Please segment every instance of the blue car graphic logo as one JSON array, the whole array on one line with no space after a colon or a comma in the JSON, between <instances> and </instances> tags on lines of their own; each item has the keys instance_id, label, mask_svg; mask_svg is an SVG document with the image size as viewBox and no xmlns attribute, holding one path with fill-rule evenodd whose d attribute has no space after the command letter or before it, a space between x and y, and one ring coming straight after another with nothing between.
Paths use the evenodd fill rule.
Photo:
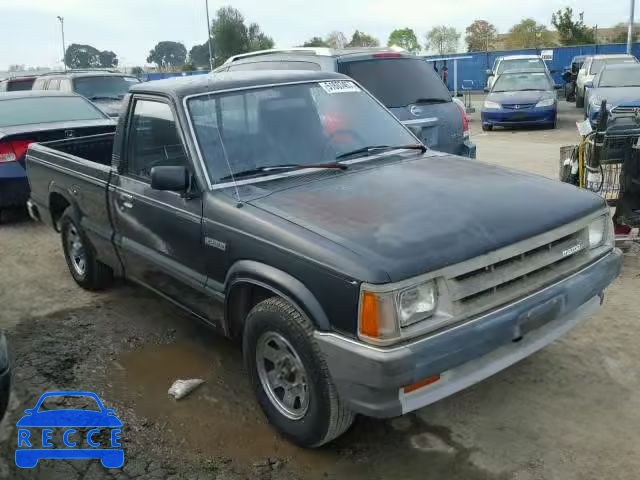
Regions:
<instances>
[{"instance_id":1,"label":"blue car graphic logo","mask_svg":"<svg viewBox=\"0 0 640 480\"><path fill-rule=\"evenodd\" d=\"M120 443L122 422L114 415L114 410L105 408L96 393L77 391L57 391L43 394L34 408L25 410L26 414L17 422L18 432L18 447L15 453L15 463L20 468L34 468L40 459L100 459L103 466L107 468L120 468L124 462L124 452ZM97 404L100 410L64 409L38 411L47 397L69 397L91 397ZM54 448L51 441L54 427L64 429L62 439L66 448ZM108 449L95 438L101 433L101 429L110 429ZM73 428L92 428L86 433L86 442L90 448L73 448L85 438L83 434ZM42 428L41 436L31 429L36 427Z\"/></svg>"}]
</instances>

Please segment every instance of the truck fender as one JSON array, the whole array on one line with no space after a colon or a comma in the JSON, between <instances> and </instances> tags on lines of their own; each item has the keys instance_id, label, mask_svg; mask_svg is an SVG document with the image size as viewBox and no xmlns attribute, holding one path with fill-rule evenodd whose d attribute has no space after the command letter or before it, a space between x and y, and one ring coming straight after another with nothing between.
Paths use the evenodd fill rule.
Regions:
<instances>
[{"instance_id":1,"label":"truck fender","mask_svg":"<svg viewBox=\"0 0 640 480\"><path fill-rule=\"evenodd\" d=\"M70 191L59 186L52 181L49 186L49 189L47 201L47 206L52 219L53 227L55 230L59 232L57 221L62 214L65 208L61 208L61 211L56 211L55 206L51 206L51 199L54 194L63 198L69 206L72 206L77 215L78 212L77 205L74 198Z\"/></svg>"},{"instance_id":2,"label":"truck fender","mask_svg":"<svg viewBox=\"0 0 640 480\"><path fill-rule=\"evenodd\" d=\"M244 284L250 284L264 288L285 299L301 311L305 313L319 330L330 331L331 329L329 320L324 310L318 301L308 288L299 280L287 273L271 266L256 261L246 260L240 260L232 265L228 271L225 281L225 319L230 320L230 308L229 301L232 297L232 292L235 287Z\"/></svg>"}]
</instances>

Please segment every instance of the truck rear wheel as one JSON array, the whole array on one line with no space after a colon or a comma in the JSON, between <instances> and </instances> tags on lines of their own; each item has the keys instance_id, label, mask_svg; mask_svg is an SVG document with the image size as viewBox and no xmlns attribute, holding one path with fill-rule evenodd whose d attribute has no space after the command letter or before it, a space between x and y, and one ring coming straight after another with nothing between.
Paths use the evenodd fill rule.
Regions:
<instances>
[{"instance_id":1,"label":"truck rear wheel","mask_svg":"<svg viewBox=\"0 0 640 480\"><path fill-rule=\"evenodd\" d=\"M354 415L339 398L322 355L313 338L314 328L310 320L284 299L273 296L257 304L249 313L246 319L243 338L243 350L244 360L259 404L270 423L294 443L304 447L317 447L336 438L345 432L353 422Z\"/></svg>"},{"instance_id":2,"label":"truck rear wheel","mask_svg":"<svg viewBox=\"0 0 640 480\"><path fill-rule=\"evenodd\" d=\"M101 290L109 286L113 279L113 272L111 268L97 260L95 253L91 245L76 219L73 208L69 206L63 213L60 220L60 225L62 245L66 261L71 274L78 285L88 290Z\"/></svg>"}]
</instances>

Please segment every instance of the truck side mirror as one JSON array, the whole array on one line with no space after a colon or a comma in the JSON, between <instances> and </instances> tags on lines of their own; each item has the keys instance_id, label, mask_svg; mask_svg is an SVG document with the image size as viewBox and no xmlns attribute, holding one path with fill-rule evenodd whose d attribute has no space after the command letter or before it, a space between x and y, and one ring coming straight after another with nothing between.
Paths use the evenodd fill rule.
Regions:
<instances>
[{"instance_id":1,"label":"truck side mirror","mask_svg":"<svg viewBox=\"0 0 640 480\"><path fill-rule=\"evenodd\" d=\"M157 166L152 168L150 173L151 179L151 188L156 190L180 192L186 192L189 186L189 172L187 168L183 166Z\"/></svg>"}]
</instances>

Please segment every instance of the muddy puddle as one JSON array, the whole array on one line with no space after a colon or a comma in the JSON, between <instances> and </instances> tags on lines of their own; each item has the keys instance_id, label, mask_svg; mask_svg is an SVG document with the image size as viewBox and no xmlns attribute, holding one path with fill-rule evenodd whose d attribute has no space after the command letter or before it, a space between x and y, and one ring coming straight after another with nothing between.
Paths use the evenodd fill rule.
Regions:
<instances>
[{"instance_id":1,"label":"muddy puddle","mask_svg":"<svg viewBox=\"0 0 640 480\"><path fill-rule=\"evenodd\" d=\"M359 418L350 432L328 446L315 450L301 449L281 438L266 422L254 399L243 370L241 354L238 347L220 338L214 347L195 341L181 340L174 344L149 346L137 351L122 354L113 363L114 393L132 407L136 415L155 425L165 442L182 458L208 458L223 459L241 468L249 468L264 461L279 462L292 472L304 479L328 478L373 479L391 478L418 479L462 478L469 480L496 478L476 468L468 460L469 452L453 441L445 428L426 425L413 415L387 421ZM187 397L178 402L166 394L173 381L178 379L201 378L206 382Z\"/></svg>"}]
</instances>

